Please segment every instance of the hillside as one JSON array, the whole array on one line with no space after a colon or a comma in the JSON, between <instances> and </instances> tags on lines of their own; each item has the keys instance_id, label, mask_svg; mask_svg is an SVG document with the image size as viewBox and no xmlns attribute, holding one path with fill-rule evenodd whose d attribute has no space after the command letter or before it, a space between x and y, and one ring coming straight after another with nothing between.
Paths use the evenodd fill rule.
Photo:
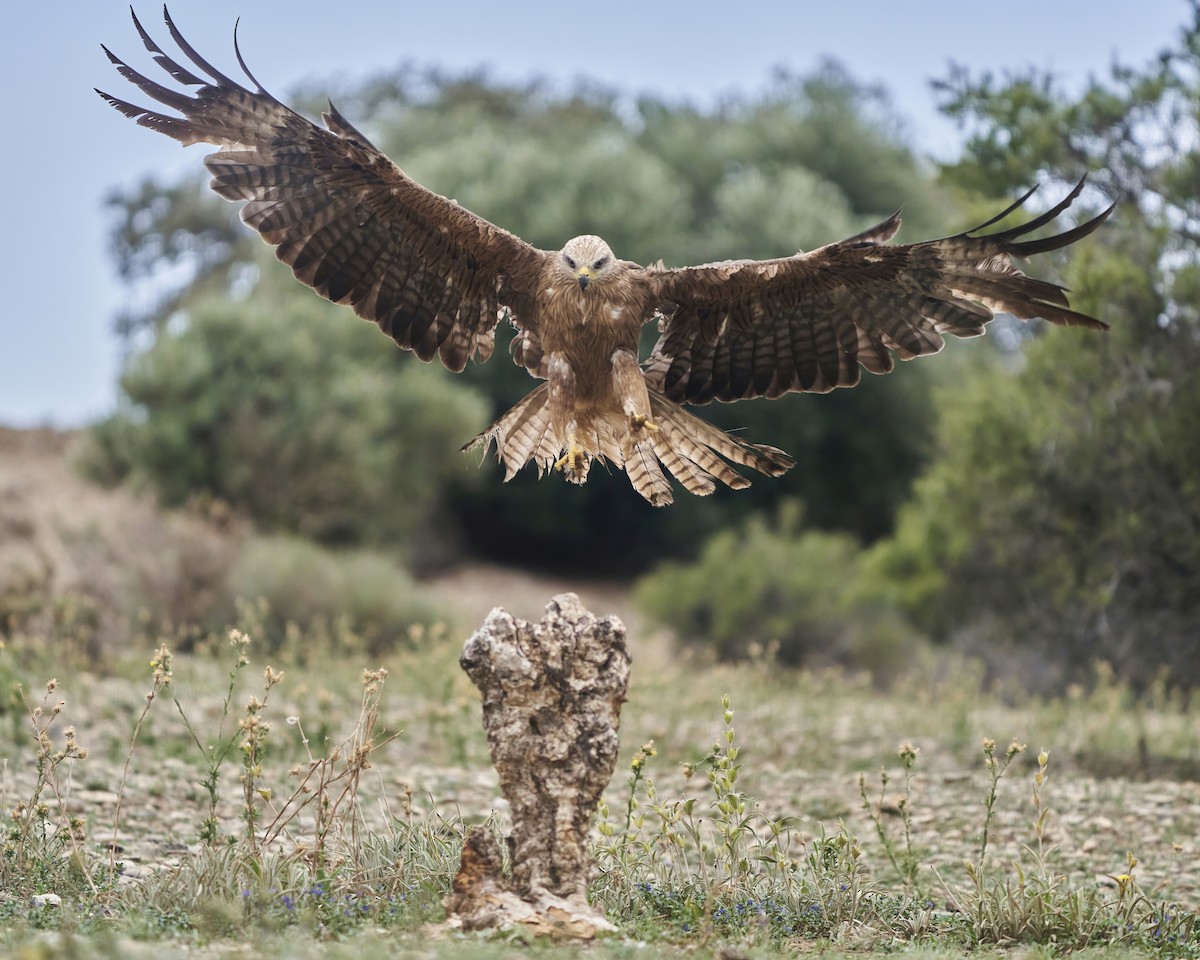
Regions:
<instances>
[{"instance_id":1,"label":"hillside","mask_svg":"<svg viewBox=\"0 0 1200 960\"><path fill-rule=\"evenodd\" d=\"M122 645L130 629L128 611L154 611L160 619L176 624L191 623L212 605L214 595L225 589L228 573L244 540L253 533L249 525L212 506L184 511L162 511L150 493L138 494L123 488L105 490L85 480L71 465L72 451L80 439L76 433L44 429L18 430L0 426L0 623L14 618L45 630L85 630L98 650ZM497 604L524 618L539 618L548 597L574 589L597 611L617 613L632 627L639 623L624 585L575 581L527 574L490 565L472 564L455 568L419 585L421 596L448 613L456 629L469 631Z\"/></svg>"},{"instance_id":2,"label":"hillside","mask_svg":"<svg viewBox=\"0 0 1200 960\"><path fill-rule=\"evenodd\" d=\"M151 498L120 490L104 490L87 482L72 469L69 460L75 434L44 429L24 431L0 428L0 617L32 618L40 626L81 628L97 644L115 643L122 629L122 611L136 610L140 604L152 605L174 623L187 622L216 587L237 543L237 535L232 524L208 521L194 515L160 512Z\"/></svg>"}]
</instances>

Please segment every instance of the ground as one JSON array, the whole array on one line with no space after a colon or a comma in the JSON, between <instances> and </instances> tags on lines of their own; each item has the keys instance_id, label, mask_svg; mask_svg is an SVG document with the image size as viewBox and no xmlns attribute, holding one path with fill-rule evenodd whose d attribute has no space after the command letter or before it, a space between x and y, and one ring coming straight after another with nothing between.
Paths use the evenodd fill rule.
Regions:
<instances>
[{"instance_id":1,"label":"ground","mask_svg":"<svg viewBox=\"0 0 1200 960\"><path fill-rule=\"evenodd\" d=\"M644 768L660 800L706 793L702 775L686 781L681 764L704 757L723 734L721 696L730 696L742 768L738 785L768 818L797 817L796 837L803 842L844 827L862 841L864 872L886 890L902 891L869 814L875 812L894 841L902 844L900 743L919 748L908 803L922 882L937 910L953 907L950 890L967 882L963 864L977 856L988 782L981 742L993 737L1001 753L1013 737L1028 747L1000 782L990 846L998 864L1030 857L1024 846L1036 846L1033 788L1039 750L1050 754L1041 802L1050 809L1043 838L1051 864L1074 882L1114 889L1132 851L1141 889L1200 910L1200 718L1182 701L1134 706L1121 686L1101 677L1095 688L1052 699L984 694L970 668L941 661L919 664L884 690L863 677L777 669L766 663L722 667L677 650L670 637L647 628L624 585L549 579L486 566L466 566L427 582L422 589L451 613L444 631L382 658L391 673L380 707L380 728L400 735L375 755L360 810L368 828L386 832L390 818L439 814L474 820L506 811L480 730L477 697L455 662L463 641L494 605L536 619L550 596L572 589L595 614L616 613L628 625L634 687L622 721L623 759L608 798L616 820L624 820L631 756L651 739L658 750ZM152 682L149 645L104 658L113 669L56 668L52 649L38 663L59 681L52 698L65 701L55 738L71 723L91 755L64 766L60 786L66 810L87 820L93 850L112 844L117 797L124 792L115 848L129 886L157 876L196 852L208 795L198 786L202 764L174 706L160 693L131 753L131 735ZM47 432L0 432L0 598L24 575L50 583L77 575L119 590L121 563L152 573L155 563L137 555L147 544L170 545L194 531L188 518L165 517L148 501L121 491L102 491L82 481L66 464L70 438ZM333 660L316 655L275 662L285 673L264 714L271 723L277 801L287 783L286 768L301 759L300 729L314 742L336 741L354 727L361 699L360 670L382 659L350 651ZM177 659L174 690L192 723L215 741L220 728L230 657L222 650ZM31 793L36 778L27 719L12 710L0 725L0 800L6 810ZM248 669L239 677L227 734L272 658L250 644ZM223 833L238 835L241 794L233 761L217 809ZM37 700L46 677L17 676ZM9 637L9 654L31 637ZM220 542L207 544L205 555L220 555ZM865 809L859 780L864 778L870 801Z\"/></svg>"}]
</instances>

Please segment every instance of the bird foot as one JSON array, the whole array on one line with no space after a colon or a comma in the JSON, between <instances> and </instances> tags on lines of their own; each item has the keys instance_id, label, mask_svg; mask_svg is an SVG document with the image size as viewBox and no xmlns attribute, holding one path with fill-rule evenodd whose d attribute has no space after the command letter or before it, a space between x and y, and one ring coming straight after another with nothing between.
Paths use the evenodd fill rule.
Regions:
<instances>
[{"instance_id":1,"label":"bird foot","mask_svg":"<svg viewBox=\"0 0 1200 960\"><path fill-rule=\"evenodd\" d=\"M569 435L566 453L555 462L554 470L562 470L576 477L586 474L586 470L588 463L588 456L585 450L577 445L575 435Z\"/></svg>"},{"instance_id":2,"label":"bird foot","mask_svg":"<svg viewBox=\"0 0 1200 960\"><path fill-rule=\"evenodd\" d=\"M659 432L659 427L647 415L637 414L632 414L630 417L630 428L632 432L637 433L643 430L650 432Z\"/></svg>"}]
</instances>

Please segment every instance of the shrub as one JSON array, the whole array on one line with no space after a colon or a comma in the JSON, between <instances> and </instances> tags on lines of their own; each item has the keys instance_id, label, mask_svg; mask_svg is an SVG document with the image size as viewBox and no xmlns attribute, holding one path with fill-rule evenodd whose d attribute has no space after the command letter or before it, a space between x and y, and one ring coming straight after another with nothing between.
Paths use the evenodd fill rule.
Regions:
<instances>
[{"instance_id":1,"label":"shrub","mask_svg":"<svg viewBox=\"0 0 1200 960\"><path fill-rule=\"evenodd\" d=\"M1089 680L1095 660L1108 660L1122 678L1143 689L1166 670L1171 684L1186 688L1199 684L1200 550L1196 491L1200 489L1200 389L1192 372L1199 354L1194 333L1157 326L1163 310L1150 270L1139 273L1124 261L1126 246L1118 236L1111 241L1121 251L1091 250L1076 257L1072 280L1083 309L1109 309L1114 328L1105 336L1081 337L1077 331L1054 331L1028 346L1020 372L995 371L939 396L938 455L900 512L894 537L874 546L867 562L874 588L896 600L932 635L992 658L997 666L1044 690Z\"/></svg>"},{"instance_id":2,"label":"shrub","mask_svg":"<svg viewBox=\"0 0 1200 960\"><path fill-rule=\"evenodd\" d=\"M331 543L401 544L428 528L439 509L444 479L471 464L457 451L484 423L484 405L477 396L432 366L427 367L390 348L376 330L323 303L290 280L296 295L274 296L264 280L250 301L209 303L177 329L164 329L150 348L132 359L121 376L125 399L117 412L92 430L93 441L83 466L92 477L109 482L128 477L151 486L165 505L179 505L200 494L220 499L251 516L260 528L298 533Z\"/></svg>"},{"instance_id":3,"label":"shrub","mask_svg":"<svg viewBox=\"0 0 1200 960\"><path fill-rule=\"evenodd\" d=\"M740 527L722 531L707 541L697 562L665 564L637 583L636 601L653 621L671 628L684 643L712 648L721 660L739 660L765 651L787 664L837 663L879 671L896 666L916 637L894 608L880 601L862 602L857 587L858 543L847 534L800 530L800 510L794 503L786 505L773 526L757 515Z\"/></svg>"},{"instance_id":4,"label":"shrub","mask_svg":"<svg viewBox=\"0 0 1200 960\"><path fill-rule=\"evenodd\" d=\"M333 551L294 536L251 537L228 573L225 614L241 600L258 606L259 632L269 648L275 649L296 633L326 639L334 646L352 638L374 652L391 648L408 636L414 624L428 625L440 621L435 607L421 597L418 586L394 558L371 550Z\"/></svg>"}]
</instances>

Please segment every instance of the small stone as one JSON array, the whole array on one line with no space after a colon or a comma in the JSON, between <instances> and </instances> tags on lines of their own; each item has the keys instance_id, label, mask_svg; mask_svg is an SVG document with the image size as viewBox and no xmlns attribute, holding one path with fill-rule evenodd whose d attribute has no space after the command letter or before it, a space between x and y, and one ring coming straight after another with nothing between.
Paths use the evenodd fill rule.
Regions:
<instances>
[{"instance_id":1,"label":"small stone","mask_svg":"<svg viewBox=\"0 0 1200 960\"><path fill-rule=\"evenodd\" d=\"M31 899L32 905L36 907L56 907L61 906L61 897L53 893L35 894Z\"/></svg>"}]
</instances>

